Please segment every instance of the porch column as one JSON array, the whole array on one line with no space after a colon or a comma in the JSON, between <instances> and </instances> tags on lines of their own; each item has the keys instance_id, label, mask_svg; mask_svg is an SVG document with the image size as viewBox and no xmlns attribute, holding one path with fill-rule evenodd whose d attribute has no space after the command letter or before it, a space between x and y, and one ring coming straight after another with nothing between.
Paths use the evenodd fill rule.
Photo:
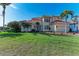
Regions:
<instances>
[{"instance_id":1,"label":"porch column","mask_svg":"<svg viewBox=\"0 0 79 59\"><path fill-rule=\"evenodd\" d=\"M44 31L44 18L42 18L42 31Z\"/></svg>"},{"instance_id":2,"label":"porch column","mask_svg":"<svg viewBox=\"0 0 79 59\"><path fill-rule=\"evenodd\" d=\"M54 25L54 32L56 32L57 28L56 30L56 25Z\"/></svg>"},{"instance_id":3,"label":"porch column","mask_svg":"<svg viewBox=\"0 0 79 59\"><path fill-rule=\"evenodd\" d=\"M78 33L79 31L79 23L78 21L77 27Z\"/></svg>"}]
</instances>

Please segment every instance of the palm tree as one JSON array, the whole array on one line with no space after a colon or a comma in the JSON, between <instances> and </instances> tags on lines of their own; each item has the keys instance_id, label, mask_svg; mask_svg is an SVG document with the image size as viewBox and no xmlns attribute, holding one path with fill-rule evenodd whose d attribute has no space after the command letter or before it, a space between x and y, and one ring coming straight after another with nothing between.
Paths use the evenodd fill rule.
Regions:
<instances>
[{"instance_id":1,"label":"palm tree","mask_svg":"<svg viewBox=\"0 0 79 59\"><path fill-rule=\"evenodd\" d=\"M0 3L0 4L3 8L2 15L3 13L3 31L6 29L4 28L5 26L5 14L6 6L10 5L12 3Z\"/></svg>"},{"instance_id":2,"label":"palm tree","mask_svg":"<svg viewBox=\"0 0 79 59\"><path fill-rule=\"evenodd\" d=\"M73 17L73 11L67 10L66 10L60 14L60 17L63 19L65 19L65 34L66 32L67 27L66 29L67 25L66 27L67 24L67 21L70 14L71 16L71 20Z\"/></svg>"},{"instance_id":3,"label":"palm tree","mask_svg":"<svg viewBox=\"0 0 79 59\"><path fill-rule=\"evenodd\" d=\"M38 22L36 22L37 31L39 31L39 29L40 23Z\"/></svg>"}]
</instances>

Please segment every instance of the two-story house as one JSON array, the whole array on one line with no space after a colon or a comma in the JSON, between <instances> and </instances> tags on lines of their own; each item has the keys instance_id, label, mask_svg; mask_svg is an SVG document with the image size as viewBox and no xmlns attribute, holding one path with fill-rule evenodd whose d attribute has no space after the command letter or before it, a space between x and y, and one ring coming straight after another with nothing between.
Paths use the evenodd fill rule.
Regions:
<instances>
[{"instance_id":1,"label":"two-story house","mask_svg":"<svg viewBox=\"0 0 79 59\"><path fill-rule=\"evenodd\" d=\"M69 23L67 21L67 23L60 18L62 17L56 16L42 16L44 17L32 18L32 20L28 20L32 22L30 23L32 23L31 30L34 29L37 31L37 30L40 31L45 31L58 32L66 32L64 31L68 32L69 30ZM40 24L37 24L38 23Z\"/></svg>"}]
</instances>

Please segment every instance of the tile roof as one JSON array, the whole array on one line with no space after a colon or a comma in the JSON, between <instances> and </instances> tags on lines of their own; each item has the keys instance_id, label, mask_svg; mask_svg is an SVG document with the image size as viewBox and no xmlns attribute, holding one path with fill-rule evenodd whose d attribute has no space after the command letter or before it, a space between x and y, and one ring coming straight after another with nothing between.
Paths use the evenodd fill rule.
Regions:
<instances>
[{"instance_id":1,"label":"tile roof","mask_svg":"<svg viewBox=\"0 0 79 59\"><path fill-rule=\"evenodd\" d=\"M42 21L41 18L32 18L31 22L32 21L33 22L37 22Z\"/></svg>"}]
</instances>

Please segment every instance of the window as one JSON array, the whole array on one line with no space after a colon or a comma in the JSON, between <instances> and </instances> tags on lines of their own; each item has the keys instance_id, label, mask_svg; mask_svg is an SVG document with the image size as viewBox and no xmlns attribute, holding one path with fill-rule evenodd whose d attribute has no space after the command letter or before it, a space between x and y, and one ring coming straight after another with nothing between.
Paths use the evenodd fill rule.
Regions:
<instances>
[{"instance_id":1,"label":"window","mask_svg":"<svg viewBox=\"0 0 79 59\"><path fill-rule=\"evenodd\" d=\"M50 19L46 18L45 17L44 22L49 22L49 20Z\"/></svg>"},{"instance_id":2,"label":"window","mask_svg":"<svg viewBox=\"0 0 79 59\"><path fill-rule=\"evenodd\" d=\"M45 29L48 30L49 28L48 24L47 26L46 24Z\"/></svg>"}]
</instances>

